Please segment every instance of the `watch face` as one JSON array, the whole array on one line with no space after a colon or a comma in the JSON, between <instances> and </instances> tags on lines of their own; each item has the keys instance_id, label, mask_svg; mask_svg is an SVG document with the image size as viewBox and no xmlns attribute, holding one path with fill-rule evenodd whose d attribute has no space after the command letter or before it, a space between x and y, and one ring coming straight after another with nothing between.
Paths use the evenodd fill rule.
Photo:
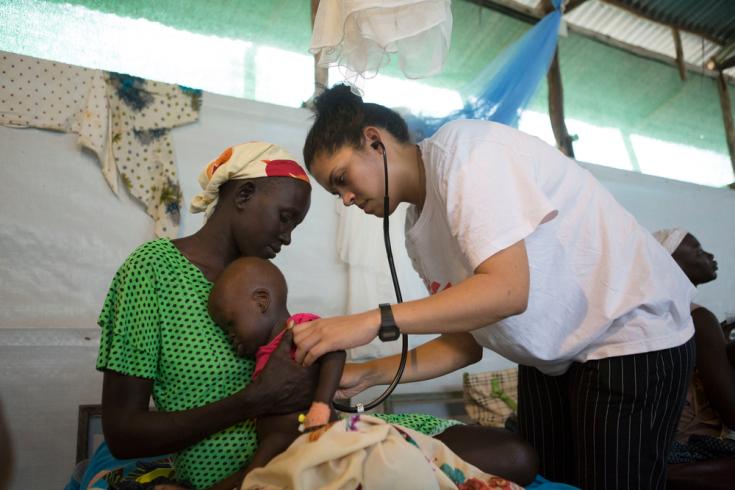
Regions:
<instances>
[{"instance_id":1,"label":"watch face","mask_svg":"<svg viewBox=\"0 0 735 490\"><path fill-rule=\"evenodd\" d=\"M381 341L393 341L398 339L400 335L400 332L397 326L393 325L394 326L381 326L379 330L379 337Z\"/></svg>"}]
</instances>

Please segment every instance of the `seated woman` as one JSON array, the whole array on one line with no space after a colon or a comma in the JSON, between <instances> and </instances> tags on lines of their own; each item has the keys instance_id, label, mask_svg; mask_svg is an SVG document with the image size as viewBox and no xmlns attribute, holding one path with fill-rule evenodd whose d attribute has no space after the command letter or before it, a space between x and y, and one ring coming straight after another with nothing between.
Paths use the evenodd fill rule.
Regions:
<instances>
[{"instance_id":1,"label":"seated woman","mask_svg":"<svg viewBox=\"0 0 735 490\"><path fill-rule=\"evenodd\" d=\"M119 458L137 458L174 453L175 479L197 490L212 487L230 489L237 485L258 447L254 420L264 415L291 413L311 404L317 376L290 359L291 332L287 332L262 373L251 381L255 365L251 358L236 356L228 337L209 316L207 306L213 283L224 269L237 258L247 256L270 259L291 242L291 233L309 210L311 185L305 172L287 152L273 144L255 142L230 147L205 167L198 180L204 190L193 199L191 211L205 213L206 222L194 235L171 241L164 238L146 243L133 252L116 273L98 321L102 331L97 368L103 372L103 431L112 454ZM449 423L429 416L392 420L433 436L440 432L444 442L458 455L483 470L522 483L533 480L537 468L534 451L515 436L464 426L444 430ZM151 396L157 410L149 409Z\"/></svg>"},{"instance_id":2,"label":"seated woman","mask_svg":"<svg viewBox=\"0 0 735 490\"><path fill-rule=\"evenodd\" d=\"M243 255L271 258L291 242L291 232L303 219L309 207L311 189L306 174L290 155L279 147L265 143L250 143L229 148L206 167L198 179L204 190L193 199L192 212L204 212L208 220L194 235L172 241L162 239L143 244L128 258L115 275L98 322L102 330L97 368L104 372L102 423L109 450L118 458L136 458L173 453L177 479L199 490L226 479L221 488L232 488L241 478L241 467L251 459L257 445L253 420L266 413L290 413L311 402L313 375L289 359L287 350L278 350L263 373L251 383L253 360L234 355L229 339L211 319L206 308L213 281L230 262ZM148 409L151 395L157 410Z\"/></svg>"},{"instance_id":3,"label":"seated woman","mask_svg":"<svg viewBox=\"0 0 735 490\"><path fill-rule=\"evenodd\" d=\"M724 335L722 326L713 313L703 306L692 304L691 312L695 327L696 359L695 369L688 391L684 409L678 427L674 444L669 457L669 488L730 488L735 477L735 388L735 365L728 358L728 350L732 351L734 344ZM677 228L657 231L653 234L669 252L695 286L713 281L717 276L717 263L711 253L704 251L696 238L685 230Z\"/></svg>"}]
</instances>

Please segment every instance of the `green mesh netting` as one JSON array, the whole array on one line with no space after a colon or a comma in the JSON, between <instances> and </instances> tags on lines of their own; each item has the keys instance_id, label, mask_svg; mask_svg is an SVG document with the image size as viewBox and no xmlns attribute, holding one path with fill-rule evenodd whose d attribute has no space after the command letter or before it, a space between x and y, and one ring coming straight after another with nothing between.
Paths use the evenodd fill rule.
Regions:
<instances>
[{"instance_id":1,"label":"green mesh netting","mask_svg":"<svg viewBox=\"0 0 735 490\"><path fill-rule=\"evenodd\" d=\"M566 116L598 125L616 127L626 134L640 134L667 141L681 143L727 155L719 98L714 79L690 72L687 82L681 82L674 66L640 57L579 35L571 34L560 39L560 60L564 87ZM27 9L61 8L63 4L73 4L97 11L132 18L142 18L182 30L203 34L245 40L300 53L307 53L311 35L309 0L159 0L152 2L145 0L15 0L14 5L25 4ZM470 81L505 47L520 37L530 25L464 0L456 0L451 4L454 21L452 43L443 73L421 82L434 86L459 90ZM0 18L0 49L20 53L24 46L13 24ZM529 108L545 113L548 107L545 82ZM394 61L380 71L384 74L402 77ZM730 97L735 108L735 88L731 84ZM247 89L245 96L254 96ZM0 16L4 9L0 1ZM246 72L248 81L253 75ZM69 19L70 26L77 20Z\"/></svg>"},{"instance_id":2,"label":"green mesh netting","mask_svg":"<svg viewBox=\"0 0 735 490\"><path fill-rule=\"evenodd\" d=\"M578 35L571 34L565 38L560 38L560 66L564 88L565 116L604 126L617 127L625 134L640 134L666 141L675 142L713 151L727 155L727 150L719 98L715 80L690 71L687 81L682 81L675 66L643 58ZM530 109L547 112L547 89L545 81L531 104ZM731 86L730 97L735 104L735 87Z\"/></svg>"},{"instance_id":3,"label":"green mesh netting","mask_svg":"<svg viewBox=\"0 0 735 490\"><path fill-rule=\"evenodd\" d=\"M47 3L80 5L88 9L130 18L142 18L178 29L203 34L257 42L292 51L306 52L311 39L311 9L310 0L128 0L44 0Z\"/></svg>"}]
</instances>

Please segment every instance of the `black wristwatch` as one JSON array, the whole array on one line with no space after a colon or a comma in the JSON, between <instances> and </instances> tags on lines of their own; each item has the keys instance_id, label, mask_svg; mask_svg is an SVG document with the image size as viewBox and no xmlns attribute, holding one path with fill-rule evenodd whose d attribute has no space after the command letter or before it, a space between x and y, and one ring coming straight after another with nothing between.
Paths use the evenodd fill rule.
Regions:
<instances>
[{"instance_id":1,"label":"black wristwatch","mask_svg":"<svg viewBox=\"0 0 735 490\"><path fill-rule=\"evenodd\" d=\"M379 304L381 315L381 321L378 336L380 340L384 342L397 340L400 336L400 331L395 322L391 309L391 305L387 303Z\"/></svg>"}]
</instances>

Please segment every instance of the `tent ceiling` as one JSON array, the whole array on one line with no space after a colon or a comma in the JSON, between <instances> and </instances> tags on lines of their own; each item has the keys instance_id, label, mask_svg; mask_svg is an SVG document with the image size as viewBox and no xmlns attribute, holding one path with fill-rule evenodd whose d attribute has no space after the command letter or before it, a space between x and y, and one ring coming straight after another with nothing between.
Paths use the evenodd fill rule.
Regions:
<instances>
[{"instance_id":1,"label":"tent ceiling","mask_svg":"<svg viewBox=\"0 0 735 490\"><path fill-rule=\"evenodd\" d=\"M564 17L571 30L614 46L648 57L674 63L676 58L672 26L678 27L681 32L684 60L689 69L713 75L704 68L706 62L730 43L735 43L735 0L565 0L564 4L579 5ZM252 32L257 32L261 41L305 52L310 40L310 14L311 2L307 0L271 0L267 2L248 0L160 0L153 2L141 0L44 0L50 3L70 3L84 6L91 9L134 18L139 17L189 31L242 39ZM468 0L473 3L490 7L508 13L516 13L524 20L532 22L541 17L545 0ZM735 81L735 67L725 71L731 82Z\"/></svg>"},{"instance_id":2,"label":"tent ceiling","mask_svg":"<svg viewBox=\"0 0 735 490\"><path fill-rule=\"evenodd\" d=\"M680 29L685 63L692 69L703 71L706 62L728 45L735 42L735 1L731 0L587 0L580 4L578 0L564 2L579 5L564 16L570 29L639 54L674 62L676 55L672 27ZM490 7L499 6L525 15L529 20L540 16L546 0L472 0ZM731 68L724 72L735 79L735 69Z\"/></svg>"},{"instance_id":3,"label":"tent ceiling","mask_svg":"<svg viewBox=\"0 0 735 490\"><path fill-rule=\"evenodd\" d=\"M721 45L727 45L735 40L735 3L730 0L608 0L608 2L627 8L638 14L660 23L666 24L701 35Z\"/></svg>"}]
</instances>

